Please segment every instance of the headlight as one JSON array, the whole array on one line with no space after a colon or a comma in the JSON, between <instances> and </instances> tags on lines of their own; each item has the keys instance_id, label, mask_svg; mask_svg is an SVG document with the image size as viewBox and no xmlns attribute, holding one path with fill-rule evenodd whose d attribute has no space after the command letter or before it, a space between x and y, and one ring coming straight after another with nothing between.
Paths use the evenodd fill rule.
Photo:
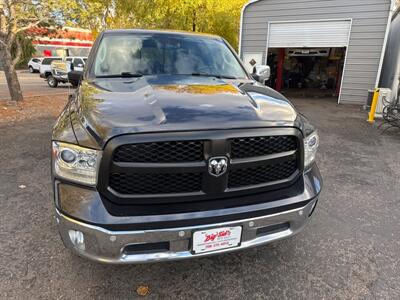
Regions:
<instances>
[{"instance_id":1,"label":"headlight","mask_svg":"<svg viewBox=\"0 0 400 300\"><path fill-rule=\"evenodd\" d=\"M100 163L101 155L101 151L99 151L81 147L76 145L59 142L52 142L53 164L53 171L58 177L88 185L96 185L97 181L98 168Z\"/></svg>"},{"instance_id":2,"label":"headlight","mask_svg":"<svg viewBox=\"0 0 400 300\"><path fill-rule=\"evenodd\" d=\"M304 139L304 161L305 169L311 165L314 162L319 144L319 138L318 133L315 131L312 133Z\"/></svg>"}]
</instances>

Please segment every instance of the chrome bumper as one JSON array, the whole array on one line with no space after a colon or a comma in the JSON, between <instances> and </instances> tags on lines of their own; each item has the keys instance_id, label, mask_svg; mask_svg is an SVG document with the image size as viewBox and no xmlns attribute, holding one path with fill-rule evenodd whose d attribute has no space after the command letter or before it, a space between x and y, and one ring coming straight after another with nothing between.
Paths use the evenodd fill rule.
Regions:
<instances>
[{"instance_id":1,"label":"chrome bumper","mask_svg":"<svg viewBox=\"0 0 400 300\"><path fill-rule=\"evenodd\" d=\"M255 218L239 220L222 223L217 223L198 226L152 230L132 231L110 231L100 227L87 224L77 221L64 215L56 209L56 216L59 228L60 234L66 247L71 249L76 253L81 256L98 262L116 264L139 263L174 260L198 257L235 251L252 247L289 237L299 232L306 225L318 199L314 199L305 206L297 209ZM242 226L242 241L239 247L220 250L207 253L197 254L192 253L190 247L193 232L202 229L221 227L227 227ZM126 246L135 244L158 243L160 242L169 242L169 251L163 252L156 252L127 254L125 250ZM280 224L288 224L288 226L278 230L274 230L270 232L264 230L262 234L257 233L259 228L266 228ZM79 231L83 233L83 240L76 242L79 238L73 243L70 235L70 231Z\"/></svg>"}]
</instances>

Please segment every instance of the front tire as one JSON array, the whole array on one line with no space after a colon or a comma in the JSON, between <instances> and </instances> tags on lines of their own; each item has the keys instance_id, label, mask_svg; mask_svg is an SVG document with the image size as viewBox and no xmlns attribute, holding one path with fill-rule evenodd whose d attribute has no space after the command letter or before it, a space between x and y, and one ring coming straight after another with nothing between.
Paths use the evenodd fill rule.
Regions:
<instances>
[{"instance_id":1,"label":"front tire","mask_svg":"<svg viewBox=\"0 0 400 300\"><path fill-rule=\"evenodd\" d=\"M54 88L56 88L58 86L58 82L57 81L52 75L49 75L47 78L47 82L49 86L49 87Z\"/></svg>"},{"instance_id":2,"label":"front tire","mask_svg":"<svg viewBox=\"0 0 400 300\"><path fill-rule=\"evenodd\" d=\"M30 73L34 73L34 70L32 66L28 66L30 67L28 68Z\"/></svg>"}]
</instances>

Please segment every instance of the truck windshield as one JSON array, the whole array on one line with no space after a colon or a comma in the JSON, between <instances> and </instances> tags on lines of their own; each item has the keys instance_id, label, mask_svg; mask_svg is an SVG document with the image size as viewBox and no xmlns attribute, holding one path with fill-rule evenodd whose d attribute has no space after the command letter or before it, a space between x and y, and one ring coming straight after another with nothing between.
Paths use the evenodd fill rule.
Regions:
<instances>
[{"instance_id":1,"label":"truck windshield","mask_svg":"<svg viewBox=\"0 0 400 300\"><path fill-rule=\"evenodd\" d=\"M144 75L168 74L175 75L214 76L222 78L247 78L247 75L232 52L222 40L205 37L200 37L180 35L154 34L149 35L135 34L125 34L123 35L105 35L101 41L94 62L92 73L95 77L124 77L128 74L133 74L135 78Z\"/></svg>"}]
</instances>

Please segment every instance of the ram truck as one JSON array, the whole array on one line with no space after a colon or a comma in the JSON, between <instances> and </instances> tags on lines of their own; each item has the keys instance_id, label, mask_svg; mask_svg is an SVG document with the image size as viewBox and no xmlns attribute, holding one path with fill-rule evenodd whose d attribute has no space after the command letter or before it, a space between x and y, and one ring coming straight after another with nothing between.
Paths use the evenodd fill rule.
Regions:
<instances>
[{"instance_id":1,"label":"ram truck","mask_svg":"<svg viewBox=\"0 0 400 300\"><path fill-rule=\"evenodd\" d=\"M56 217L60 234L65 246L80 256L99 262L116 264L152 262L192 258L246 249L293 236L304 228L314 211L322 186L322 179L315 161L319 140L317 132L307 119L282 95L263 84L269 77L269 66L256 65L253 74L249 73L228 43L221 37L189 33L141 30L111 30L101 33L95 42L79 85L55 124L52 137L52 172Z\"/></svg>"}]
</instances>

